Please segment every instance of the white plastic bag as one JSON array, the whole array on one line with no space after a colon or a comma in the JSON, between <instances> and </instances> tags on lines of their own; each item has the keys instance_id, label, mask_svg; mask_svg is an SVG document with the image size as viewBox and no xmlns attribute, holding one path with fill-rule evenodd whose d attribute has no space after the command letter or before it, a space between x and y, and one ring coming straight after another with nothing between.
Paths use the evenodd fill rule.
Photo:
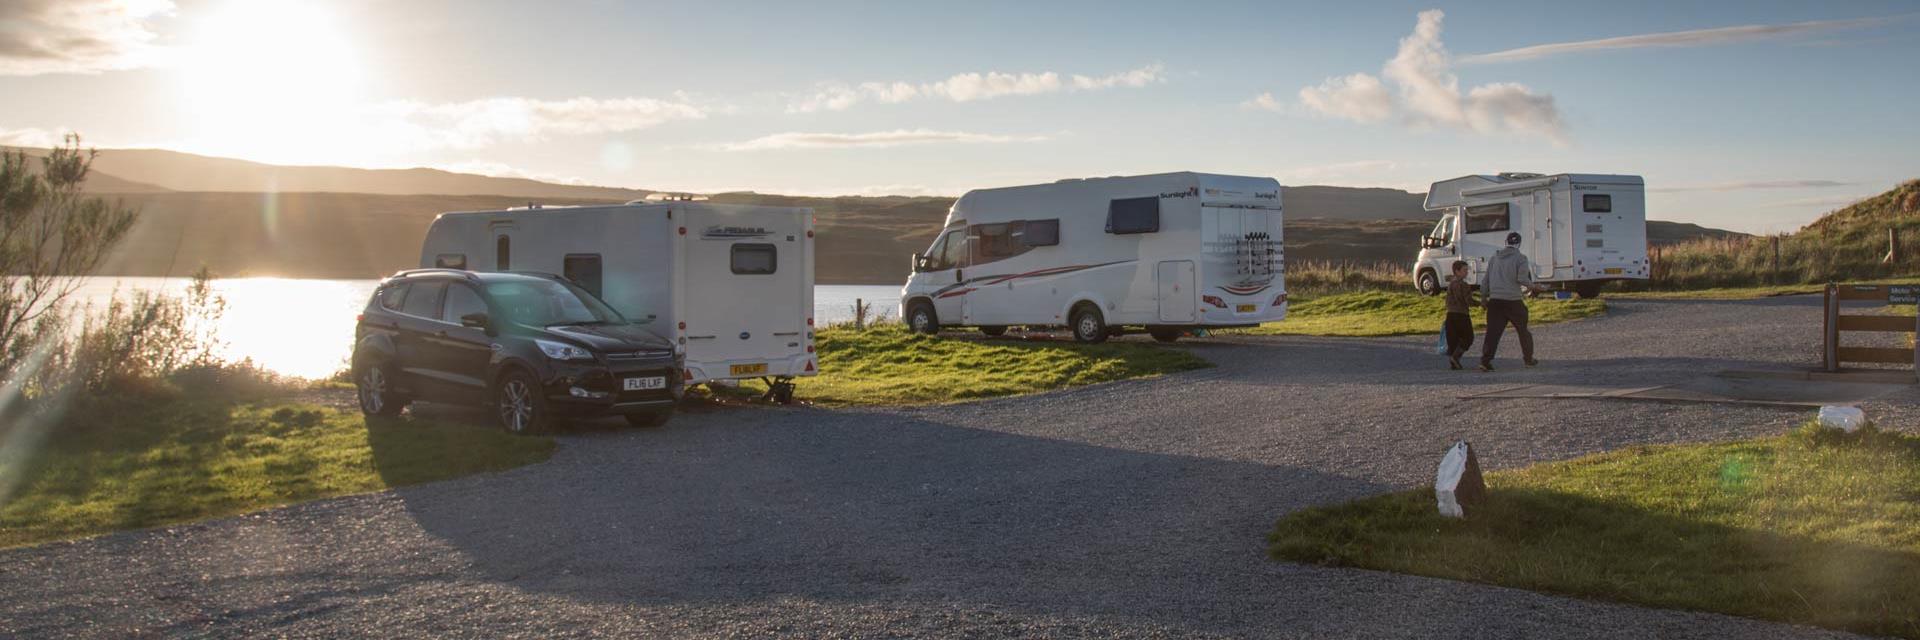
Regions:
<instances>
[{"instance_id":1,"label":"white plastic bag","mask_svg":"<svg viewBox=\"0 0 1920 640\"><path fill-rule=\"evenodd\" d=\"M1852 433L1865 423L1866 419L1862 410L1854 406L1828 405L1820 408L1818 418L1823 427L1839 429L1844 432Z\"/></svg>"}]
</instances>

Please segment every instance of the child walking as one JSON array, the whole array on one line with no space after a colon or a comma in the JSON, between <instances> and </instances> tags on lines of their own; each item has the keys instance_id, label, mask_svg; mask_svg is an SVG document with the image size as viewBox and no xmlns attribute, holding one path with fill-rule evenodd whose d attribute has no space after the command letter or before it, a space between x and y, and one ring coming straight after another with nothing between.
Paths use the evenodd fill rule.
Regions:
<instances>
[{"instance_id":1,"label":"child walking","mask_svg":"<svg viewBox=\"0 0 1920 640\"><path fill-rule=\"evenodd\" d=\"M1469 312L1474 303L1474 293L1468 281L1468 262L1456 260L1451 265L1452 274L1450 278L1445 299L1446 304L1445 333L1450 368L1454 370L1463 369L1460 358L1473 345L1474 333Z\"/></svg>"}]
</instances>

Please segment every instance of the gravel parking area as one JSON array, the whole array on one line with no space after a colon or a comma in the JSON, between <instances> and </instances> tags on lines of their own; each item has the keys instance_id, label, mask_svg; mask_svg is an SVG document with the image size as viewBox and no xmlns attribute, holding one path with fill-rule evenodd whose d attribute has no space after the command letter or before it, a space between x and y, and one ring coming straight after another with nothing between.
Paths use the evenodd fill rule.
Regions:
<instances>
[{"instance_id":1,"label":"gravel parking area","mask_svg":"<svg viewBox=\"0 0 1920 640\"><path fill-rule=\"evenodd\" d=\"M1538 328L1542 367L1524 370L1510 336L1497 373L1452 372L1428 349L1432 339L1219 338L1181 343L1220 365L1216 369L1005 400L899 410L743 409L684 415L663 430L605 429L568 436L552 462L515 471L291 507L234 519L0 552L0 636L245 636L1152 637L1425 638L1466 637L1836 637L1842 634L1713 615L1637 608L1443 580L1268 562L1263 538L1275 518L1291 510L1421 484L1448 443L1468 438L1489 467L1511 467L1642 443L1712 440L1779 432L1809 414L1763 407L1586 400L1457 400L1463 394L1528 383L1662 385L1733 368L1810 366L1818 356L1819 299L1799 297L1737 302L1614 301L1608 317ZM1906 392L1868 408L1894 426L1910 425L1920 398Z\"/></svg>"}]
</instances>

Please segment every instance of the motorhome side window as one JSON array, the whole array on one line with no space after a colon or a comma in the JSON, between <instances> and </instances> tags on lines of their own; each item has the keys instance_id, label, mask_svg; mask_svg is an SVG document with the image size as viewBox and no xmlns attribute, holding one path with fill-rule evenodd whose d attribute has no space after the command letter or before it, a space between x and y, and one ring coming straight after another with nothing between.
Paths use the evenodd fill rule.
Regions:
<instances>
[{"instance_id":1,"label":"motorhome side window","mask_svg":"<svg viewBox=\"0 0 1920 640\"><path fill-rule=\"evenodd\" d=\"M1059 219L1050 219L1048 220L1033 220L1025 221L1024 228L1014 233L1020 242L1029 247L1054 246L1059 244Z\"/></svg>"},{"instance_id":2,"label":"motorhome side window","mask_svg":"<svg viewBox=\"0 0 1920 640\"><path fill-rule=\"evenodd\" d=\"M1465 232L1470 234L1475 233L1506 231L1511 230L1511 220L1507 203L1500 203L1468 207L1465 211Z\"/></svg>"},{"instance_id":3,"label":"motorhome side window","mask_svg":"<svg viewBox=\"0 0 1920 640\"><path fill-rule=\"evenodd\" d=\"M762 275L775 273L777 265L777 247L771 244L750 244L743 243L731 245L731 270L733 274L750 275Z\"/></svg>"},{"instance_id":4,"label":"motorhome side window","mask_svg":"<svg viewBox=\"0 0 1920 640\"><path fill-rule=\"evenodd\" d=\"M1582 198L1583 202L1583 211L1591 213L1611 213L1611 196L1608 194L1584 194Z\"/></svg>"},{"instance_id":5,"label":"motorhome side window","mask_svg":"<svg viewBox=\"0 0 1920 640\"><path fill-rule=\"evenodd\" d=\"M1031 246L1022 241L1028 225L1027 221L1012 221L1005 223L974 225L969 230L969 244L973 253L970 264L978 265L1019 255L1031 250Z\"/></svg>"},{"instance_id":6,"label":"motorhome side window","mask_svg":"<svg viewBox=\"0 0 1920 640\"><path fill-rule=\"evenodd\" d=\"M510 238L505 235L499 235L496 241L496 270L503 271L510 270Z\"/></svg>"},{"instance_id":7,"label":"motorhome side window","mask_svg":"<svg viewBox=\"0 0 1920 640\"><path fill-rule=\"evenodd\" d=\"M435 264L437 268L455 269L464 270L467 268L466 262L466 258L464 254L440 254L436 257Z\"/></svg>"},{"instance_id":8,"label":"motorhome side window","mask_svg":"<svg viewBox=\"0 0 1920 640\"><path fill-rule=\"evenodd\" d=\"M602 262L600 254L571 254L563 258L563 276L573 281L597 297L603 297L602 288Z\"/></svg>"},{"instance_id":9,"label":"motorhome side window","mask_svg":"<svg viewBox=\"0 0 1920 640\"><path fill-rule=\"evenodd\" d=\"M1106 228L1107 232L1113 234L1134 234L1159 232L1160 226L1160 218L1159 197L1116 199L1111 201Z\"/></svg>"}]
</instances>

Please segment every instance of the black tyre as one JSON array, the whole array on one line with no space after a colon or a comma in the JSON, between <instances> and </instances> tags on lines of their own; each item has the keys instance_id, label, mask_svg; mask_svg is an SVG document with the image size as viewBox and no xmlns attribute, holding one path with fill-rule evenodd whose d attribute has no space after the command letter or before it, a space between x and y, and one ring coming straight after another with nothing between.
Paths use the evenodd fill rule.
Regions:
<instances>
[{"instance_id":1,"label":"black tyre","mask_svg":"<svg viewBox=\"0 0 1920 640\"><path fill-rule=\"evenodd\" d=\"M361 409L367 417L391 417L399 415L410 400L395 392L391 372L386 363L377 361L363 364L355 378L358 399Z\"/></svg>"},{"instance_id":2,"label":"black tyre","mask_svg":"<svg viewBox=\"0 0 1920 640\"><path fill-rule=\"evenodd\" d=\"M1076 307L1070 318L1071 328L1076 341L1091 344L1104 342L1108 339L1109 333L1102 314L1096 307L1089 304Z\"/></svg>"},{"instance_id":3,"label":"black tyre","mask_svg":"<svg viewBox=\"0 0 1920 640\"><path fill-rule=\"evenodd\" d=\"M1574 288L1576 293L1580 298L1587 299L1593 299L1599 297L1606 281L1582 281L1575 284Z\"/></svg>"},{"instance_id":4,"label":"black tyre","mask_svg":"<svg viewBox=\"0 0 1920 640\"><path fill-rule=\"evenodd\" d=\"M1419 272L1417 280L1417 287L1420 293L1431 296L1441 294L1443 291L1438 278L1436 272L1430 269L1424 269Z\"/></svg>"},{"instance_id":5,"label":"black tyre","mask_svg":"<svg viewBox=\"0 0 1920 640\"><path fill-rule=\"evenodd\" d=\"M923 301L913 303L909 308L906 320L911 331L928 335L934 335L938 333L940 327L936 311L930 303Z\"/></svg>"},{"instance_id":6,"label":"black tyre","mask_svg":"<svg viewBox=\"0 0 1920 640\"><path fill-rule=\"evenodd\" d=\"M978 328L985 336L996 337L1003 336L1009 328L1005 326L982 326Z\"/></svg>"},{"instance_id":7,"label":"black tyre","mask_svg":"<svg viewBox=\"0 0 1920 640\"><path fill-rule=\"evenodd\" d=\"M495 388L492 400L496 415L502 428L508 432L520 435L543 432L554 426L554 418L550 413L545 396L536 380L528 373L516 370L504 375Z\"/></svg>"},{"instance_id":8,"label":"black tyre","mask_svg":"<svg viewBox=\"0 0 1920 640\"><path fill-rule=\"evenodd\" d=\"M1165 328L1149 328L1148 332L1154 340L1164 343L1171 343L1175 342L1182 336L1181 330Z\"/></svg>"},{"instance_id":9,"label":"black tyre","mask_svg":"<svg viewBox=\"0 0 1920 640\"><path fill-rule=\"evenodd\" d=\"M625 420L630 426L640 428L651 428L663 426L672 418L673 413L670 409L637 413L631 413L624 416Z\"/></svg>"}]
</instances>

